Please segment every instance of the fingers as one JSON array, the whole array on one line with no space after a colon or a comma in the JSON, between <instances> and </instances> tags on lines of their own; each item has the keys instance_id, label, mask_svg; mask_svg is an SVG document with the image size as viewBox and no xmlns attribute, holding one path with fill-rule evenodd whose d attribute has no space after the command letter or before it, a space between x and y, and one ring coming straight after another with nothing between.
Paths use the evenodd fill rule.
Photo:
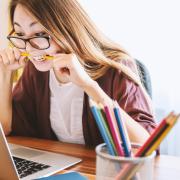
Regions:
<instances>
[{"instance_id":1,"label":"fingers","mask_svg":"<svg viewBox=\"0 0 180 180\"><path fill-rule=\"evenodd\" d=\"M13 48L15 59L18 60L19 60L21 56L21 52L15 47Z\"/></svg>"},{"instance_id":2,"label":"fingers","mask_svg":"<svg viewBox=\"0 0 180 180\"><path fill-rule=\"evenodd\" d=\"M69 68L69 66L67 62L68 61L66 61L62 58L57 58L53 60L53 67L57 70L59 70L61 68Z\"/></svg>"},{"instance_id":3,"label":"fingers","mask_svg":"<svg viewBox=\"0 0 180 180\"><path fill-rule=\"evenodd\" d=\"M57 54L52 56L54 56L53 65L53 67L57 70L59 70L61 68L66 68L71 69L72 65L72 57L68 54Z\"/></svg>"},{"instance_id":4,"label":"fingers","mask_svg":"<svg viewBox=\"0 0 180 180\"><path fill-rule=\"evenodd\" d=\"M2 64L9 69L14 70L19 68L25 65L25 57L21 57L20 51L16 48L8 48L4 50L1 50L0 53L0 58L1 64Z\"/></svg>"},{"instance_id":5,"label":"fingers","mask_svg":"<svg viewBox=\"0 0 180 180\"><path fill-rule=\"evenodd\" d=\"M22 56L21 57L21 53L15 46L13 49L15 58L18 62L21 67L25 66L25 65L27 61L26 62L27 58L28 57Z\"/></svg>"},{"instance_id":6,"label":"fingers","mask_svg":"<svg viewBox=\"0 0 180 180\"><path fill-rule=\"evenodd\" d=\"M26 58L28 57L24 57L22 55L19 59L19 65L22 67L24 67L26 63Z\"/></svg>"},{"instance_id":7,"label":"fingers","mask_svg":"<svg viewBox=\"0 0 180 180\"><path fill-rule=\"evenodd\" d=\"M6 53L4 52L6 51L1 51L0 54L3 64L6 65L10 64L9 59Z\"/></svg>"},{"instance_id":8,"label":"fingers","mask_svg":"<svg viewBox=\"0 0 180 180\"><path fill-rule=\"evenodd\" d=\"M4 53L6 56L6 60L5 58L6 64L12 64L14 60L14 54L12 49L11 48L9 49L5 49L5 53Z\"/></svg>"},{"instance_id":9,"label":"fingers","mask_svg":"<svg viewBox=\"0 0 180 180\"><path fill-rule=\"evenodd\" d=\"M1 51L0 53L0 64L3 64L3 57L1 55Z\"/></svg>"},{"instance_id":10,"label":"fingers","mask_svg":"<svg viewBox=\"0 0 180 180\"><path fill-rule=\"evenodd\" d=\"M56 59L58 60L54 60L53 63L53 67L57 70L61 68L70 68L67 63L68 62L63 61L63 59L59 60L61 59Z\"/></svg>"}]
</instances>

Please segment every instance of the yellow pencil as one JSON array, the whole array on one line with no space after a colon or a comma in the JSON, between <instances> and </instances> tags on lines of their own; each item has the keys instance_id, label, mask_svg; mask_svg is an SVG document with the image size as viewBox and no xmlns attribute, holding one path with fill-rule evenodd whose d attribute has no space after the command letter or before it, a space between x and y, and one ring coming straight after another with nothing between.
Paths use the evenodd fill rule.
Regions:
<instances>
[{"instance_id":1,"label":"yellow pencil","mask_svg":"<svg viewBox=\"0 0 180 180\"><path fill-rule=\"evenodd\" d=\"M169 126L160 136L157 140L151 147L146 154L146 156L150 155L155 149L157 149L162 141L166 136L172 128L176 123L180 116L180 115L174 115L174 117L173 115L171 119L170 117L167 121L167 122L169 125Z\"/></svg>"},{"instance_id":2,"label":"yellow pencil","mask_svg":"<svg viewBox=\"0 0 180 180\"><path fill-rule=\"evenodd\" d=\"M42 56L44 60L53 60L54 58L54 57L49 55L45 55L43 56ZM22 56L28 57L31 56L30 54L26 52L22 52L21 55Z\"/></svg>"}]
</instances>

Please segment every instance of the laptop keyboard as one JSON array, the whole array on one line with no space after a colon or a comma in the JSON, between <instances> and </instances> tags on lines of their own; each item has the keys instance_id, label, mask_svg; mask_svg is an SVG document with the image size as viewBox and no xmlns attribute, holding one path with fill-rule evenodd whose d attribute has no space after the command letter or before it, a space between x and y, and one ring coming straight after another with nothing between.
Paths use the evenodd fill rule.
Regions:
<instances>
[{"instance_id":1,"label":"laptop keyboard","mask_svg":"<svg viewBox=\"0 0 180 180\"><path fill-rule=\"evenodd\" d=\"M20 178L22 178L37 172L45 169L49 168L50 166L43 164L42 164L35 162L31 161L16 157L13 157L13 159L15 163L15 165L16 167Z\"/></svg>"}]
</instances>

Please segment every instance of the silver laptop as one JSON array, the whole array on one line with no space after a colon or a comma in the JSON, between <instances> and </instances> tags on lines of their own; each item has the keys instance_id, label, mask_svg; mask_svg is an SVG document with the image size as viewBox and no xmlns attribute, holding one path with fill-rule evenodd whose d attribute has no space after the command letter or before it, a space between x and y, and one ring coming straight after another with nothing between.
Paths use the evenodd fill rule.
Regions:
<instances>
[{"instance_id":1,"label":"silver laptop","mask_svg":"<svg viewBox=\"0 0 180 180\"><path fill-rule=\"evenodd\" d=\"M65 155L53 153L45 151L38 150L26 147L13 144L8 144L5 137L3 130L0 123L0 180L17 180L21 179L26 180L34 179L51 175L57 172L73 165L80 162L82 160L81 159Z\"/></svg>"}]
</instances>

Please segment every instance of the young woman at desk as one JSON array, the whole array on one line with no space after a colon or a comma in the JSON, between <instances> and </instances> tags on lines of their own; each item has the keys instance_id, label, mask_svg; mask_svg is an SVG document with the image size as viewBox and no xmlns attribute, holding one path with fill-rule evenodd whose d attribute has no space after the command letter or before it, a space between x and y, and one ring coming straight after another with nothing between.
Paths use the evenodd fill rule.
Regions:
<instances>
[{"instance_id":1,"label":"young woman at desk","mask_svg":"<svg viewBox=\"0 0 180 180\"><path fill-rule=\"evenodd\" d=\"M76 0L12 0L10 4L10 15L12 26L12 31L8 38L15 47L6 49L0 51L0 120L6 134L25 136L50 139L57 139L64 142L85 144L91 147L103 142L101 136L91 113L88 100L88 95L97 102L104 104L110 104L112 99L117 100L121 108L123 118L125 121L131 141L142 143L148 138L149 134L155 127L151 106L151 101L141 84L138 74L135 62L126 51L105 37L95 26ZM12 91L13 75L14 71L24 66L23 74ZM53 56L53 60L48 59Z\"/></svg>"}]
</instances>

